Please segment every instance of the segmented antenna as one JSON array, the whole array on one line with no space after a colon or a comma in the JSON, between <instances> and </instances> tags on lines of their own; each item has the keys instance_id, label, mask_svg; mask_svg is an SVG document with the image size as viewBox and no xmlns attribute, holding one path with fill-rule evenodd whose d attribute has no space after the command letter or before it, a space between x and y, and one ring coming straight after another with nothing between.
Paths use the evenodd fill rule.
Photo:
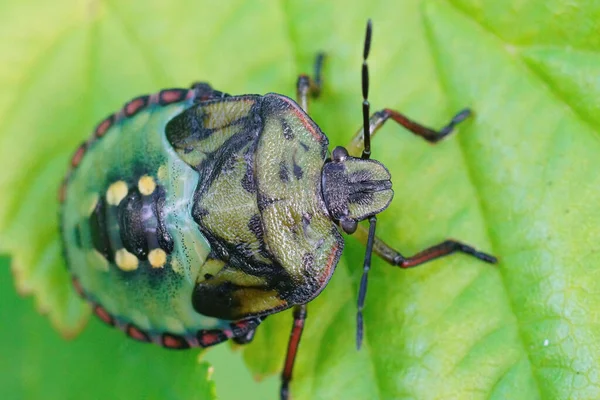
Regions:
<instances>
[{"instance_id":1,"label":"segmented antenna","mask_svg":"<svg viewBox=\"0 0 600 400\"><path fill-rule=\"evenodd\" d=\"M357 306L357 319L356 342L357 349L360 350L363 337L363 310L366 296L368 280L368 275L371 265L371 259L374 242L377 218L373 216L369 218L369 231L363 268L363 273L361 279L359 290Z\"/></svg>"},{"instance_id":2,"label":"segmented antenna","mask_svg":"<svg viewBox=\"0 0 600 400\"><path fill-rule=\"evenodd\" d=\"M363 311L366 296L368 280L368 275L371 265L371 260L374 243L377 217L372 215L369 219L369 231L363 267L363 274L361 280L358 297L357 306L357 319L356 342L357 349L361 348L363 336ZM372 23L370 18L367 23L363 55L362 76L363 111L364 143L364 148L362 154L362 159L370 159L370 125L369 121L370 105L368 100L369 78L367 60L370 49L372 34Z\"/></svg>"},{"instance_id":3,"label":"segmented antenna","mask_svg":"<svg viewBox=\"0 0 600 400\"><path fill-rule=\"evenodd\" d=\"M369 121L370 111L370 104L368 100L369 84L369 74L367 60L370 50L372 34L372 21L369 19L367 23L363 53L362 74L362 89L363 101L362 105L363 119L363 127L364 145L361 159L369 159L371 154L370 141L370 125Z\"/></svg>"}]
</instances>

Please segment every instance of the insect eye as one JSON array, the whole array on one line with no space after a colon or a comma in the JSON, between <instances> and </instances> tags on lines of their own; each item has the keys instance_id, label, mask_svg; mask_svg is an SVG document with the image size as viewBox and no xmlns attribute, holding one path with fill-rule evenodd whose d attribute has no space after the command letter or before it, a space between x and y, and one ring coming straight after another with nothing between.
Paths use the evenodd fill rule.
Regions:
<instances>
[{"instance_id":1,"label":"insect eye","mask_svg":"<svg viewBox=\"0 0 600 400\"><path fill-rule=\"evenodd\" d=\"M343 161L347 158L349 154L348 152L344 147L338 146L333 150L332 154L332 158L335 162L339 162Z\"/></svg>"},{"instance_id":2,"label":"insect eye","mask_svg":"<svg viewBox=\"0 0 600 400\"><path fill-rule=\"evenodd\" d=\"M357 221L353 219L346 218L342 218L341 220L340 218L340 224L343 230L348 234L352 234L356 231L357 227Z\"/></svg>"}]
</instances>

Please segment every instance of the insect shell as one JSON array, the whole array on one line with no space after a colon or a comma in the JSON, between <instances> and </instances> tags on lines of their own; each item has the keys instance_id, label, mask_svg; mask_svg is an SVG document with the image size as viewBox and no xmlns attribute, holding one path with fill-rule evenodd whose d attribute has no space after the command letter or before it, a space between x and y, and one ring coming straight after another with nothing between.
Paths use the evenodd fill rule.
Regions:
<instances>
[{"instance_id":1,"label":"insect shell","mask_svg":"<svg viewBox=\"0 0 600 400\"><path fill-rule=\"evenodd\" d=\"M77 150L71 162L71 169L61 189L62 213L62 233L68 265L76 287L93 305L96 314L106 322L125 331L131 337L173 348L208 346L233 337L242 337L254 329L264 316L314 299L328 283L345 245L322 194L331 196L329 207L345 207L338 202L349 195L337 184L323 188L323 168L328 159L328 139L296 102L280 94L229 96L213 90L206 84L198 84L189 90L171 89L134 99L98 125L93 136ZM345 219L360 220L387 207L393 197L389 173L379 162L349 158L335 170L336 180L361 175L374 177L377 183L346 211Z\"/></svg>"},{"instance_id":2,"label":"insect shell","mask_svg":"<svg viewBox=\"0 0 600 400\"><path fill-rule=\"evenodd\" d=\"M201 82L190 89L167 89L153 95L137 97L99 124L90 139L79 147L71 161L71 167L59 191L62 236L66 259L75 287L102 320L126 332L132 338L176 349L211 346L231 338L238 343L248 343L265 316L294 306L294 321L282 374L281 399L288 399L293 367L306 316L306 305L326 287L345 245L340 232L355 233L358 221L369 219L369 232L361 237L367 246L358 298L357 347L363 338L362 310L365 298L372 251L397 268L410 268L458 251L492 264L497 259L460 242L448 240L406 258L375 237L376 215L389 206L393 196L390 174L380 162L370 160L370 139L388 119L434 144L452 132L454 126L470 115L470 109L461 110L441 131L430 129L389 108L369 116L367 59L370 47L372 28L368 22L362 64L363 128L352 138L349 150L362 152L361 158L351 157L344 147L336 147L329 157L327 137L305 112L309 96L316 97L320 92L323 55L317 56L314 79L302 74L297 85L298 103L280 94L229 96Z\"/></svg>"}]
</instances>

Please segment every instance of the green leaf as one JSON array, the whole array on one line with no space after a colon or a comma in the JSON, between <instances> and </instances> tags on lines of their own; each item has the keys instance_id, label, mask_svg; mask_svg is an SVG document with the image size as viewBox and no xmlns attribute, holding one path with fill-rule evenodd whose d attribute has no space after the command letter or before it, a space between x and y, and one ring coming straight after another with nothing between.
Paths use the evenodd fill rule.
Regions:
<instances>
[{"instance_id":1,"label":"green leaf","mask_svg":"<svg viewBox=\"0 0 600 400\"><path fill-rule=\"evenodd\" d=\"M31 312L32 302L18 299L12 285L7 267L0 270L0 300L11 307L0 307L0 318L3 322L2 335L2 356L0 360L0 391L2 398L21 399L109 398L114 399L189 399L206 400L215 398L215 387L210 377L213 369L205 362L199 362L197 352L177 352L124 339L118 330L108 329L97 320L93 320L90 327L74 342L66 342L42 319ZM0 259L0 267L6 263Z\"/></svg>"},{"instance_id":2,"label":"green leaf","mask_svg":"<svg viewBox=\"0 0 600 400\"><path fill-rule=\"evenodd\" d=\"M65 335L77 332L89 312L72 291L60 255L56 218L56 191L72 151L99 120L136 95L207 79L219 90L236 93L273 91L293 96L296 74L311 70L315 53L324 49L328 54L322 98L311 103L311 114L336 146L347 143L360 124L360 68L365 19L374 18L370 98L373 111L386 107L400 110L416 120L438 128L465 105L475 109L475 117L461 125L454 136L433 147L390 122L375 137L373 155L391 169L396 195L391 207L379 216L378 235L408 256L451 236L499 256L501 261L495 268L458 254L406 272L375 261L370 275L363 350L355 351L355 303L365 249L351 237L330 286L311 304L292 384L294 399L449 398L600 399L600 278L597 267L600 261L600 177L596 172L600 151L598 105L600 97L597 23L600 7L596 2L548 1L407 0L402 2L241 2L176 1L153 4L143 1L2 2L0 19L0 170L0 249L10 254L19 290L33 293L38 306ZM125 340L119 332L94 325L73 343L50 342L16 332L37 332L42 320L29 315L26 321L0 333L3 345L37 373L64 363L94 365L94 358L102 355L121 372L107 377L115 391L126 393L128 388L118 378L138 379L154 387L158 371L170 370L204 377L192 352L175 354ZM292 317L284 313L269 317L243 355L254 376L280 372ZM2 321L14 321L30 304L10 298ZM28 385L31 394L68 390L43 378ZM80 368L80 388L98 387L89 369ZM4 378L29 376L25 370L2 363ZM173 396L202 392L178 380ZM134 353L136 367L119 357L109 358L110 346L120 355ZM55 381L71 382L57 373Z\"/></svg>"}]
</instances>

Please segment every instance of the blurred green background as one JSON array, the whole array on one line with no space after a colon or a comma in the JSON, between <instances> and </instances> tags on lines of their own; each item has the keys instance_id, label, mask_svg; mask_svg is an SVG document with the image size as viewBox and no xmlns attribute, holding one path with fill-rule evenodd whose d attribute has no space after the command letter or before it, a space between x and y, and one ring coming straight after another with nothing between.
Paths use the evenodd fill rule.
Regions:
<instances>
[{"instance_id":1,"label":"blurred green background","mask_svg":"<svg viewBox=\"0 0 600 400\"><path fill-rule=\"evenodd\" d=\"M476 114L445 141L434 147L388 123L375 138L373 154L391 169L396 195L389 209L379 216L378 234L405 254L413 254L450 236L501 257L495 269L459 254L410 271L399 271L377 260L373 265L365 315L365 347L355 352L355 305L364 249L352 238L327 289L311 305L292 386L294 399L600 399L600 174L600 113L600 2L563 0L508 0L304 1L213 1L0 0L0 253L12 256L0 262L0 399L212 399L216 394L224 400L277 398L278 379L291 322L288 311L268 318L251 345L232 353L226 344L210 351L199 362L197 350L175 352L135 342L92 318L79 336L90 311L75 295L62 261L58 236L56 191L73 149L89 134L97 122L137 95L208 79L217 89L231 93L265 93L271 91L294 96L297 73L311 70L316 51L327 51L323 97L311 104L311 114L334 144L345 144L360 125L360 66L365 20L373 17L374 34L371 58L371 100L374 110L393 107L430 126L441 127L457 110L470 105ZM270 377L256 385L252 377Z\"/></svg>"}]
</instances>

